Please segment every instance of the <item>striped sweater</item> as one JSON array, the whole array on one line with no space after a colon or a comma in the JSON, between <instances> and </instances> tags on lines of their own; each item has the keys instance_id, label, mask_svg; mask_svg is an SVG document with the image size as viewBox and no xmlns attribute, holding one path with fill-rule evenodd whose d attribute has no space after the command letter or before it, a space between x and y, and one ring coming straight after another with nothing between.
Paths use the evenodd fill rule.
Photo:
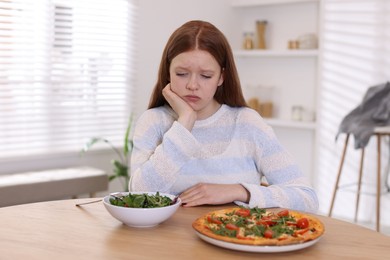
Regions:
<instances>
[{"instance_id":1,"label":"striped sweater","mask_svg":"<svg viewBox=\"0 0 390 260\"><path fill-rule=\"evenodd\" d=\"M282 147L271 128L256 111L246 107L234 108L223 104L220 109L207 119L196 121L191 133L176 121L177 116L173 110L167 106L150 109L144 112L137 121L133 139L134 145L131 161L131 179L129 185L129 191L157 191L175 194L179 194L188 188L198 183L241 184L250 192L250 200L248 204L236 201L236 204L260 208L280 207L311 212L315 212L318 207L318 200L315 192L310 186L288 152ZM260 186L263 176L268 183L268 187Z\"/></svg>"}]
</instances>

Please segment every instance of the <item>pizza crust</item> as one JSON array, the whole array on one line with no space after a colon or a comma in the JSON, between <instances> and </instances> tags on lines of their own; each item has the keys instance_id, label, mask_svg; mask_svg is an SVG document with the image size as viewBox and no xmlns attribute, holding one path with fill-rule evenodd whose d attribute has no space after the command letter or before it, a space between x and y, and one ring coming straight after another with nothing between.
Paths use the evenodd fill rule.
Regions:
<instances>
[{"instance_id":1,"label":"pizza crust","mask_svg":"<svg viewBox=\"0 0 390 260\"><path fill-rule=\"evenodd\" d=\"M297 220L304 217L309 220L309 224L308 229L312 230L315 229L314 232L309 231L301 235L295 236L287 235L282 235L282 237L276 238L271 238L257 237L257 236L241 238L224 236L216 234L210 229L210 225L219 226L216 224L210 224L207 219L208 216L221 217L227 217L225 213L230 213L238 210L241 208L235 207L236 208L231 208L210 212L205 215L198 218L192 223L192 227L198 232L204 235L214 239L219 240L226 242L241 244L245 245L266 246L276 246L289 245L307 242L319 238L324 232L324 226L320 220L312 215L296 211L289 210L289 215L293 217ZM273 210L267 210L267 212L276 212Z\"/></svg>"}]
</instances>

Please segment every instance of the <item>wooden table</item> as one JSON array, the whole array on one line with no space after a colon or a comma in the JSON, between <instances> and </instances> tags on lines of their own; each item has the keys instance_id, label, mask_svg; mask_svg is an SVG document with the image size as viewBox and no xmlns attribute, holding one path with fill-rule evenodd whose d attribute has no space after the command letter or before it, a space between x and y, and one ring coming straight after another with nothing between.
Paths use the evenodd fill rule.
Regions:
<instances>
[{"instance_id":1,"label":"wooden table","mask_svg":"<svg viewBox=\"0 0 390 260\"><path fill-rule=\"evenodd\" d=\"M255 253L235 251L218 247L205 242L198 237L193 230L191 224L197 217L211 211L229 206L206 206L190 208L180 208L172 218L156 227L143 229L127 227L109 215L101 202L76 208L75 203L92 200L93 199L78 199L36 203L0 208L0 260L10 259L14 260L23 259L67 259L71 260L80 259L89 259L93 260L102 259L187 259L258 259L262 258L275 259L389 259L390 253L390 237L384 235L363 227L324 216L319 216L325 225L326 229L325 233L319 242L308 248L296 251L281 253Z\"/></svg>"}]
</instances>

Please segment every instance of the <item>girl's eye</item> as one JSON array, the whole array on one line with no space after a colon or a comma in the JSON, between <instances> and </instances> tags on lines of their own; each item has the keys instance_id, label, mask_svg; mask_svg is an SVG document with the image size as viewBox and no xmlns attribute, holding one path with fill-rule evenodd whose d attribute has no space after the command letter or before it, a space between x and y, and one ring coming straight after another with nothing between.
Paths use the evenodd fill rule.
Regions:
<instances>
[{"instance_id":1,"label":"girl's eye","mask_svg":"<svg viewBox=\"0 0 390 260\"><path fill-rule=\"evenodd\" d=\"M176 75L180 77L183 76L187 75L187 73L176 73Z\"/></svg>"},{"instance_id":2,"label":"girl's eye","mask_svg":"<svg viewBox=\"0 0 390 260\"><path fill-rule=\"evenodd\" d=\"M213 76L206 75L202 75L202 77L203 77L207 79L213 78L211 77Z\"/></svg>"}]
</instances>

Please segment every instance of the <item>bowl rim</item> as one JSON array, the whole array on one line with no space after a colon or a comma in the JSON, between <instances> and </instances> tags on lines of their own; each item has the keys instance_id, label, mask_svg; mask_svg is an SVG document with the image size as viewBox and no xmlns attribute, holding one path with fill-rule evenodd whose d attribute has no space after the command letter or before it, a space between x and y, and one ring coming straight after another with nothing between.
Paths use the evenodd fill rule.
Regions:
<instances>
[{"instance_id":1,"label":"bowl rim","mask_svg":"<svg viewBox=\"0 0 390 260\"><path fill-rule=\"evenodd\" d=\"M104 204L110 206L117 208L128 209L139 210L143 210L147 211L150 210L163 209L180 206L181 204L181 200L178 196L176 203L167 206L150 208L142 208L126 207L114 205L109 202L109 199L112 194L118 195L118 194L122 195L133 194L146 194L150 195L150 194L154 195L158 192L144 192L140 191L132 192L128 191L130 192L113 192L105 196L104 195L103 202ZM160 195L163 196L167 196L171 198L174 197L176 197L176 195L168 193L159 192Z\"/></svg>"}]
</instances>

